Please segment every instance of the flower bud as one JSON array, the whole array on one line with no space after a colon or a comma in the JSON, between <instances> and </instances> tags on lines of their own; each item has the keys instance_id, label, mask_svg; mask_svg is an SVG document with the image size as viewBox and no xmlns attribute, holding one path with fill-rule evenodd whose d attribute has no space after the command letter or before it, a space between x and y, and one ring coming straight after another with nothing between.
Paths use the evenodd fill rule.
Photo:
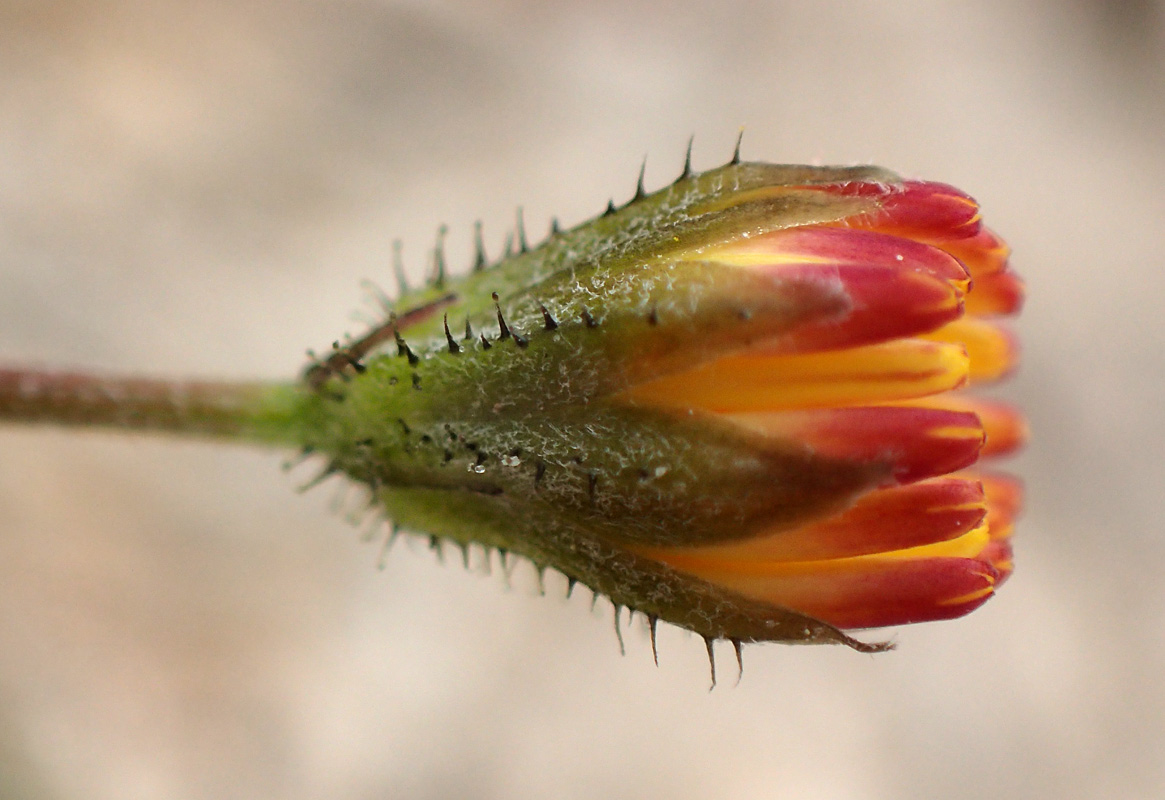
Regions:
<instances>
[{"instance_id":1,"label":"flower bud","mask_svg":"<svg viewBox=\"0 0 1165 800\"><path fill-rule=\"evenodd\" d=\"M520 251L454 280L441 267L430 286L399 298L402 313L310 370L294 416L298 439L337 470L368 486L387 515L406 529L526 556L540 569L553 568L652 621L663 619L712 640L844 643L871 650L842 631L959 616L984 602L1011 571L1009 536L1018 501L1014 480L971 471L981 456L1006 455L1024 440L1024 422L1012 408L962 391L1005 375L1016 364L1016 344L997 318L1018 311L1023 285L1006 269L1007 248L980 223L976 202L948 185L905 180L878 168L784 166L735 162L648 194L530 249L519 230Z\"/></svg>"}]
</instances>

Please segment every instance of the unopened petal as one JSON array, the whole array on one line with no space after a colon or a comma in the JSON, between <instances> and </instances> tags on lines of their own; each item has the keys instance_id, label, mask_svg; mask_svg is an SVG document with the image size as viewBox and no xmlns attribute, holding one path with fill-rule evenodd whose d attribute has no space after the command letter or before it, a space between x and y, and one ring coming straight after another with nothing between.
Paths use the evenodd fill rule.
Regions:
<instances>
[{"instance_id":1,"label":"unopened petal","mask_svg":"<svg viewBox=\"0 0 1165 800\"><path fill-rule=\"evenodd\" d=\"M1002 271L1006 268L1011 251L1008 245L992 231L983 227L972 237L958 237L940 241L939 246L963 263L976 281L988 276Z\"/></svg>"},{"instance_id":2,"label":"unopened petal","mask_svg":"<svg viewBox=\"0 0 1165 800\"><path fill-rule=\"evenodd\" d=\"M924 396L957 388L966 382L971 364L962 345L913 338L856 348L802 355L741 354L720 359L688 371L677 373L634 387L623 395L626 399L639 404L669 408L690 408L718 412L769 411L869 404Z\"/></svg>"},{"instance_id":3,"label":"unopened petal","mask_svg":"<svg viewBox=\"0 0 1165 800\"><path fill-rule=\"evenodd\" d=\"M983 550L982 559L991 565L997 574L995 585L996 590L1003 585L1014 571L1014 563L1012 546L1007 538L999 540L992 540Z\"/></svg>"},{"instance_id":4,"label":"unopened petal","mask_svg":"<svg viewBox=\"0 0 1165 800\"><path fill-rule=\"evenodd\" d=\"M904 238L869 231L817 226L777 231L689 251L683 257L705 263L737 268L752 278L748 283L723 278L719 283L724 288L740 283L736 304L741 313L751 319L753 306L762 298L763 278L786 294L795 287L804 286L806 296L837 296L845 299L847 305L840 314L808 316L788 333L772 340L773 349L783 352L805 352L868 344L929 331L963 314L963 298L970 286L970 275L959 261L940 249Z\"/></svg>"},{"instance_id":5,"label":"unopened petal","mask_svg":"<svg viewBox=\"0 0 1165 800\"><path fill-rule=\"evenodd\" d=\"M933 341L963 344L971 362L969 376L973 383L983 383L999 380L1014 370L1018 363L1019 355L1018 340L1006 327L996 322L970 318L960 318L923 337Z\"/></svg>"},{"instance_id":6,"label":"unopened petal","mask_svg":"<svg viewBox=\"0 0 1165 800\"><path fill-rule=\"evenodd\" d=\"M976 279L973 290L965 297L965 307L968 314L976 316L997 316L1017 314L1022 309L1025 293L1024 282L1012 271L1004 271Z\"/></svg>"},{"instance_id":7,"label":"unopened petal","mask_svg":"<svg viewBox=\"0 0 1165 800\"><path fill-rule=\"evenodd\" d=\"M952 186L935 182L905 181L882 195L877 210L854 216L844 221L845 226L879 231L931 243L937 243L970 238L980 234L982 227L978 205L974 199ZM867 185L848 185L840 190L843 194L878 195L878 188Z\"/></svg>"},{"instance_id":8,"label":"unopened petal","mask_svg":"<svg viewBox=\"0 0 1165 800\"><path fill-rule=\"evenodd\" d=\"M996 582L996 586L1002 585L1010 576L1014 570L1014 559L1011 538L1013 527L1010 523L1004 526L992 521L989 515L988 522L992 529L991 539L984 548L981 558L991 564L999 574Z\"/></svg>"},{"instance_id":9,"label":"unopened petal","mask_svg":"<svg viewBox=\"0 0 1165 800\"><path fill-rule=\"evenodd\" d=\"M994 591L999 571L982 555L991 542L984 525L951 541L877 555L825 560L788 562L728 561L697 565L677 564L676 569L689 571L701 578L752 598L793 609L842 628L876 627L959 617L984 603Z\"/></svg>"},{"instance_id":10,"label":"unopened petal","mask_svg":"<svg viewBox=\"0 0 1165 800\"><path fill-rule=\"evenodd\" d=\"M1026 442L1029 436L1029 430L1025 419L1019 409L1008 403L960 393L947 393L905 402L908 406L919 408L939 409L976 415L986 438L978 456L985 458L1008 455L1020 449Z\"/></svg>"},{"instance_id":11,"label":"unopened petal","mask_svg":"<svg viewBox=\"0 0 1165 800\"><path fill-rule=\"evenodd\" d=\"M780 231L700 250L700 258L743 267L759 267L806 264L878 267L905 272L921 272L952 282L964 290L969 286L970 273L958 259L941 249L906 238L873 231L814 226Z\"/></svg>"},{"instance_id":12,"label":"unopened petal","mask_svg":"<svg viewBox=\"0 0 1165 800\"><path fill-rule=\"evenodd\" d=\"M972 530L981 523L986 513L986 503L979 481L947 478L940 478L909 485L876 490L863 495L850 509L828 518L792 529L760 534L746 540L708 547L649 551L644 554L670 563L678 568L697 572L724 562L749 562L800 561L845 558L915 547L956 538Z\"/></svg>"},{"instance_id":13,"label":"unopened petal","mask_svg":"<svg viewBox=\"0 0 1165 800\"><path fill-rule=\"evenodd\" d=\"M995 472L983 472L979 477L988 511L983 523L988 527L989 541L980 557L991 564L999 573L996 585L1001 585L1010 575L1014 568L1011 539L1015 520L1021 510L1023 489L1022 483L1016 476ZM965 479L977 477L969 471L959 475Z\"/></svg>"},{"instance_id":14,"label":"unopened petal","mask_svg":"<svg viewBox=\"0 0 1165 800\"><path fill-rule=\"evenodd\" d=\"M850 303L850 308L842 315L832 318L811 319L770 342L765 349L775 353L807 353L873 344L932 331L959 318L963 312L963 293L955 283L920 272L894 271L875 267L853 266L800 268L798 278L805 281L822 281L838 284Z\"/></svg>"},{"instance_id":15,"label":"unopened petal","mask_svg":"<svg viewBox=\"0 0 1165 800\"><path fill-rule=\"evenodd\" d=\"M946 408L878 406L820 409L807 411L735 414L729 417L734 423L766 435L788 439L802 443L818 456L861 463L868 462L889 463L896 482L907 483L948 473L968 466L977 460L984 442L984 430L974 412Z\"/></svg>"},{"instance_id":16,"label":"unopened petal","mask_svg":"<svg viewBox=\"0 0 1165 800\"><path fill-rule=\"evenodd\" d=\"M994 591L998 575L992 566L979 559L965 558L943 558L925 561L856 563L835 571L775 577L764 583L758 582L750 592L742 586L735 587L745 595L762 597L778 605L797 608L806 614L842 628L870 628L956 618L966 614L983 604Z\"/></svg>"},{"instance_id":17,"label":"unopened petal","mask_svg":"<svg viewBox=\"0 0 1165 800\"><path fill-rule=\"evenodd\" d=\"M999 536L1003 530L1011 525L1020 512L1023 500L1023 484L1016 476L994 472L984 472L979 476L989 507L990 519L996 527L995 539Z\"/></svg>"}]
</instances>

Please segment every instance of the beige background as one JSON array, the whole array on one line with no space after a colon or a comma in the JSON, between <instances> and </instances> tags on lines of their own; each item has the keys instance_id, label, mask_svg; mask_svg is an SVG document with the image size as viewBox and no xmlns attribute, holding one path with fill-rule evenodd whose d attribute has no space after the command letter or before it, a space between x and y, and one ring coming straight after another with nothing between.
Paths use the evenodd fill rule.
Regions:
<instances>
[{"instance_id":1,"label":"beige background","mask_svg":"<svg viewBox=\"0 0 1165 800\"><path fill-rule=\"evenodd\" d=\"M539 231L553 212L572 224L629 195L644 153L649 187L674 176L691 133L697 168L725 161L743 124L747 159L877 164L965 187L1011 242L1030 287L1023 372L1008 390L1029 409L1036 442L1018 463L1031 492L1013 581L984 609L961 621L898 630L899 651L878 658L830 648L750 647L743 684L733 689L730 648L720 653L728 679L709 695L702 642L666 629L657 670L639 625L620 658L607 603L561 599L565 581L552 577L544 599L524 566L506 581L438 563L423 545L399 546L379 572L376 551L329 508L332 486L298 497L276 454L150 439L34 430L0 430L0 795L45 798L712 798L1136 798L1165 796L1165 533L1162 529L1165 158L1165 7L1150 0L944 4L916 2L576 2L151 2L0 0L0 359L182 374L287 376L352 323L365 276L390 285L390 239L401 236L417 273L438 223L449 223L451 260L468 263L471 222L480 214L495 252L517 204Z\"/></svg>"}]
</instances>

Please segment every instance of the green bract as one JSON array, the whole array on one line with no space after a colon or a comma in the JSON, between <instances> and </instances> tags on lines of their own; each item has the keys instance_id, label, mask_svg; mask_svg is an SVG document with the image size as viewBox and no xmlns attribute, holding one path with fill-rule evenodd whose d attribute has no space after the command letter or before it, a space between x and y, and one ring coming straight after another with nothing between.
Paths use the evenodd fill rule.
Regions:
<instances>
[{"instance_id":1,"label":"green bract","mask_svg":"<svg viewBox=\"0 0 1165 800\"><path fill-rule=\"evenodd\" d=\"M299 388L274 390L262 401L268 421L254 435L296 443L328 460L328 468L367 486L394 524L467 546L474 543L526 557L539 569L552 568L650 619L668 621L709 639L841 642L871 650L818 620L732 593L631 552L628 546L685 545L727 541L803 520L840 506L884 477L876 467L818 457L803 448L748 433L711 415L637 406L619 395L638 383L708 361L785 331L811 316L844 312L847 300L835 286L791 283L783 287L744 270L701 260L700 249L792 226L835 221L872 210L873 200L812 191L812 184L898 180L877 168L814 168L733 162L721 169L690 175L649 196L640 189L631 203L528 249L519 230L519 251L455 279L441 265L427 287L401 295L388 322L309 368Z\"/></svg>"}]
</instances>

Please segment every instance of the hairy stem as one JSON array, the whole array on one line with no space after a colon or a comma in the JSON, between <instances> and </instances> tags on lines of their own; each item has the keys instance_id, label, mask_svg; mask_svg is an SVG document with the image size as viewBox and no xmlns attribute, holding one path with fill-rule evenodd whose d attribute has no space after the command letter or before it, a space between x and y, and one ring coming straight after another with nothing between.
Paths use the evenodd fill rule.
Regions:
<instances>
[{"instance_id":1,"label":"hairy stem","mask_svg":"<svg viewBox=\"0 0 1165 800\"><path fill-rule=\"evenodd\" d=\"M18 422L174 433L183 435L225 438L277 445L297 444L294 409L300 390L295 384L286 383L171 380L50 371L32 368L0 368L0 422Z\"/></svg>"}]
</instances>

